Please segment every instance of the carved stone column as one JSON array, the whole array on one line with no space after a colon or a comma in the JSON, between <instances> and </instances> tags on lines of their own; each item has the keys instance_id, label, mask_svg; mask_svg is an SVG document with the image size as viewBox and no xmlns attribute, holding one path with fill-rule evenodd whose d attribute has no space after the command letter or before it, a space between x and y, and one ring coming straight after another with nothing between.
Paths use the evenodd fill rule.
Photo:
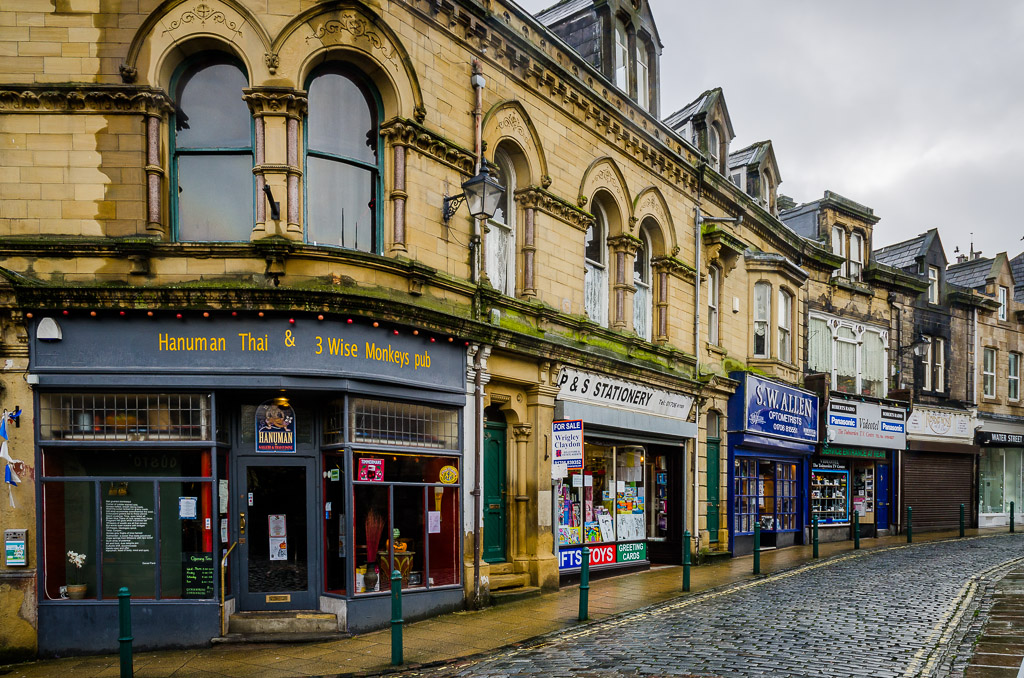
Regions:
<instances>
[{"instance_id":1,"label":"carved stone column","mask_svg":"<svg viewBox=\"0 0 1024 678\"><path fill-rule=\"evenodd\" d=\"M516 507L515 511L516 521L515 531L516 537L516 555L524 557L528 556L527 529L527 503L529 499L527 492L527 469L528 445L533 428L531 424L526 423L513 426L513 431L516 447L516 459L517 469L515 494L514 498Z\"/></svg>"},{"instance_id":2,"label":"carved stone column","mask_svg":"<svg viewBox=\"0 0 1024 678\"><path fill-rule=\"evenodd\" d=\"M161 158L161 124L174 109L171 103L164 95L153 95L148 99L144 109L146 136L146 166L147 222L146 231L165 239L169 234L163 219L163 179L167 173Z\"/></svg>"},{"instance_id":3,"label":"carved stone column","mask_svg":"<svg viewBox=\"0 0 1024 678\"><path fill-rule=\"evenodd\" d=\"M253 232L253 238L277 234L296 240L302 240L300 188L301 169L299 146L299 120L305 115L307 108L306 93L288 88L267 87L246 89L243 95L255 119L255 165L253 171L256 178L256 217ZM264 186L270 186L276 202L285 204L286 225L283 233L279 221L268 229L267 222L269 197L264 194Z\"/></svg>"},{"instance_id":4,"label":"carved stone column","mask_svg":"<svg viewBox=\"0 0 1024 678\"><path fill-rule=\"evenodd\" d=\"M622 330L629 329L631 322L631 314L627 314L627 305L631 310L631 301L635 288L632 283L633 260L641 243L639 239L631 235L623 234L606 239L612 251L614 262L614 272L612 320L611 324L614 329Z\"/></svg>"},{"instance_id":5,"label":"carved stone column","mask_svg":"<svg viewBox=\"0 0 1024 678\"><path fill-rule=\"evenodd\" d=\"M522 296L531 298L537 295L535 279L536 231L535 227L536 211L539 193L531 187L517 193L514 200L524 209L524 222L522 251L523 259L523 267Z\"/></svg>"},{"instance_id":6,"label":"carved stone column","mask_svg":"<svg viewBox=\"0 0 1024 678\"><path fill-rule=\"evenodd\" d=\"M655 342L665 342L669 341L668 326L669 296L669 280L673 271L680 267L680 263L675 258L668 256L660 256L652 259L652 267L654 271L656 296L654 303L655 312L653 337Z\"/></svg>"}]
</instances>

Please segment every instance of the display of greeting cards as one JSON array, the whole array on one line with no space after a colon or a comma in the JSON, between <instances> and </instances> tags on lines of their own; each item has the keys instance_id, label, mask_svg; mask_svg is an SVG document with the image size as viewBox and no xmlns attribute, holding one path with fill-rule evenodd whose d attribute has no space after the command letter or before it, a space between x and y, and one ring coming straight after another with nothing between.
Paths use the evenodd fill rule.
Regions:
<instances>
[{"instance_id":1,"label":"display of greeting cards","mask_svg":"<svg viewBox=\"0 0 1024 678\"><path fill-rule=\"evenodd\" d=\"M601 541L601 532L599 522L595 521L585 523L585 541L588 543L597 542Z\"/></svg>"}]
</instances>

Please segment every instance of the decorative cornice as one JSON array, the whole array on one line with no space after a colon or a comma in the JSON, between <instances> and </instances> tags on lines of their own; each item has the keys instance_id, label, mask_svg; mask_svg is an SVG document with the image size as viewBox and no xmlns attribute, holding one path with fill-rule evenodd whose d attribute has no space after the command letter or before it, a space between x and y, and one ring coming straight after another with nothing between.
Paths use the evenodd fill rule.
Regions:
<instances>
[{"instance_id":1,"label":"decorative cornice","mask_svg":"<svg viewBox=\"0 0 1024 678\"><path fill-rule=\"evenodd\" d=\"M262 87L258 88L243 89L243 98L247 103L254 116L283 116L300 118L307 112L308 100L305 92L288 88Z\"/></svg>"},{"instance_id":2,"label":"decorative cornice","mask_svg":"<svg viewBox=\"0 0 1024 678\"><path fill-rule=\"evenodd\" d=\"M436 160L468 176L472 176L476 165L476 159L473 153L460 147L416 122L403 118L394 118L382 125L380 135L394 145L404 145Z\"/></svg>"},{"instance_id":3,"label":"decorative cornice","mask_svg":"<svg viewBox=\"0 0 1024 678\"><path fill-rule=\"evenodd\" d=\"M691 282L695 280L695 272L693 268L681 260L674 256L665 255L652 257L651 263L654 270L663 270L669 273Z\"/></svg>"},{"instance_id":4,"label":"decorative cornice","mask_svg":"<svg viewBox=\"0 0 1024 678\"><path fill-rule=\"evenodd\" d=\"M162 115L173 111L173 105L166 93L158 89L117 85L52 85L0 85L0 112L11 113L68 113L139 114Z\"/></svg>"},{"instance_id":5,"label":"decorative cornice","mask_svg":"<svg viewBox=\"0 0 1024 678\"><path fill-rule=\"evenodd\" d=\"M522 207L536 209L572 226L580 231L585 231L597 220L592 215L580 209L563 199L538 186L531 186L516 192L515 199Z\"/></svg>"}]
</instances>

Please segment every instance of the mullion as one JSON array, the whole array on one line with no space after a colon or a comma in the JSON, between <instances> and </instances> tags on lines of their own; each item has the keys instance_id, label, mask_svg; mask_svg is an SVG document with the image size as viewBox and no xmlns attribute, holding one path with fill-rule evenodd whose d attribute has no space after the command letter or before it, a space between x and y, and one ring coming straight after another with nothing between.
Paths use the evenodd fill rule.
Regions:
<instances>
[{"instance_id":1,"label":"mullion","mask_svg":"<svg viewBox=\"0 0 1024 678\"><path fill-rule=\"evenodd\" d=\"M331 153L309 149L306 154L312 157L339 162L357 167L376 173L378 169L378 164L372 164L352 158Z\"/></svg>"}]
</instances>

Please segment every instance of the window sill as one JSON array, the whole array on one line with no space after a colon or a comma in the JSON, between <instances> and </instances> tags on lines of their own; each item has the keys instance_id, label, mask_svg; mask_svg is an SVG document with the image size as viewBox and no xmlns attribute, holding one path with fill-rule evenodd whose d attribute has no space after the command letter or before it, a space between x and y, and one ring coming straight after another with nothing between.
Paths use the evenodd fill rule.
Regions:
<instances>
[{"instance_id":1,"label":"window sill","mask_svg":"<svg viewBox=\"0 0 1024 678\"><path fill-rule=\"evenodd\" d=\"M872 287L864 283L848 278L836 276L831 279L832 285L854 293L869 297L874 297L874 291Z\"/></svg>"},{"instance_id":2,"label":"window sill","mask_svg":"<svg viewBox=\"0 0 1024 678\"><path fill-rule=\"evenodd\" d=\"M716 356L721 359L727 355L727 351L719 344L713 344L708 341L704 342L705 348L708 354Z\"/></svg>"}]
</instances>

